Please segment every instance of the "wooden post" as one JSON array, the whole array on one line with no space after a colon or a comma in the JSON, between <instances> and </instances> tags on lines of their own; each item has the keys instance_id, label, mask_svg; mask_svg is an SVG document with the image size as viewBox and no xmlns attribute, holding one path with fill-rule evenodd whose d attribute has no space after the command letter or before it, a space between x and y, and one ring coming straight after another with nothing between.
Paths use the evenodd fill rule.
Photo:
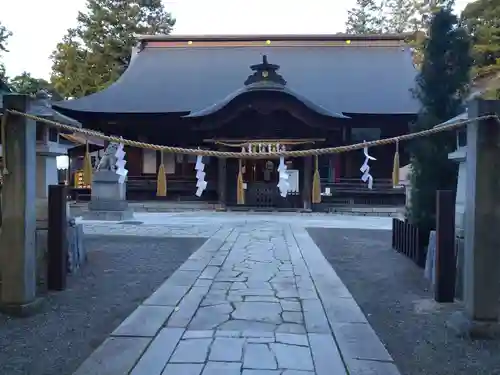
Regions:
<instances>
[{"instance_id":1,"label":"wooden post","mask_svg":"<svg viewBox=\"0 0 500 375\"><path fill-rule=\"evenodd\" d=\"M467 126L465 224L464 269L464 292L465 314L455 313L449 322L451 327L456 330L459 335L464 336L482 338L496 337L500 335L499 312L499 305L500 285L498 278L500 274L500 263L499 259L500 239L498 233L500 225L500 125L494 120L487 120L477 121ZM470 102L468 110L469 119L491 114L500 114L500 100L483 100L479 99Z\"/></svg>"},{"instance_id":2,"label":"wooden post","mask_svg":"<svg viewBox=\"0 0 500 375\"><path fill-rule=\"evenodd\" d=\"M62 185L50 185L49 190L48 205L49 209L48 216L48 258L47 281L47 286L49 290L55 290L60 291L66 289L68 248L67 237L67 229L68 223L66 210L67 206L66 186Z\"/></svg>"},{"instance_id":3,"label":"wooden post","mask_svg":"<svg viewBox=\"0 0 500 375\"><path fill-rule=\"evenodd\" d=\"M313 167L313 156L307 156L303 158L303 187L302 192L303 208L307 210L311 209L312 205L312 189Z\"/></svg>"},{"instance_id":4,"label":"wooden post","mask_svg":"<svg viewBox=\"0 0 500 375\"><path fill-rule=\"evenodd\" d=\"M0 239L0 263L2 278L0 308L8 314L24 316L29 315L37 311L41 300L36 298L36 126L35 122L23 116L8 114L5 132L5 143L3 147L4 164L8 170L8 174L3 177L2 200L2 229ZM16 110L22 112L28 112L30 103L28 95L8 94L3 97L4 108Z\"/></svg>"},{"instance_id":5,"label":"wooden post","mask_svg":"<svg viewBox=\"0 0 500 375\"><path fill-rule=\"evenodd\" d=\"M218 168L218 185L217 189L219 205L220 203L221 208L225 208L227 201L226 196L227 174L227 158L217 158ZM219 151L224 151L224 149L220 147ZM236 181L233 182L236 183Z\"/></svg>"},{"instance_id":6,"label":"wooden post","mask_svg":"<svg viewBox=\"0 0 500 375\"><path fill-rule=\"evenodd\" d=\"M453 191L447 190L445 191L437 191L436 202L437 206L436 223L436 264L435 271L436 279L434 290L434 297L437 302L444 303L450 303L454 302L455 292L456 265L455 250L455 222L454 217L455 195Z\"/></svg>"}]
</instances>

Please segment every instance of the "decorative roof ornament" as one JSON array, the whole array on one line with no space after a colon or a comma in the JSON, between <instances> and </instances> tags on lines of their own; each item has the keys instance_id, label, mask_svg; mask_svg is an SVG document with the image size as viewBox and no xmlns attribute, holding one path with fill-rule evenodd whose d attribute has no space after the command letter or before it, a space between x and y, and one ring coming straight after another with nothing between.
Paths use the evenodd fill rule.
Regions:
<instances>
[{"instance_id":1,"label":"decorative roof ornament","mask_svg":"<svg viewBox=\"0 0 500 375\"><path fill-rule=\"evenodd\" d=\"M247 86L255 83L262 82L270 82L278 84L285 86L287 83L285 79L279 74L277 72L280 68L280 66L275 64L271 64L268 62L267 55L263 55L262 59L262 63L254 65L250 67L254 73L250 75L244 83Z\"/></svg>"}]
</instances>

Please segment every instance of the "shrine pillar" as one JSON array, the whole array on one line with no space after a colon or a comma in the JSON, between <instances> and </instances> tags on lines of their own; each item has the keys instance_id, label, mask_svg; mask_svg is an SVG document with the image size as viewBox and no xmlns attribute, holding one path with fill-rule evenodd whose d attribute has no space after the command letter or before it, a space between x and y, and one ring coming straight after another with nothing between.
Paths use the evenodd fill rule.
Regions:
<instances>
[{"instance_id":1,"label":"shrine pillar","mask_svg":"<svg viewBox=\"0 0 500 375\"><path fill-rule=\"evenodd\" d=\"M9 314L24 316L35 312L40 305L36 295L36 174L36 122L23 116L11 114L7 116L3 149L4 166L8 168L8 173L3 176L2 199L2 228L0 238L1 295L0 306L1 310ZM29 112L30 99L28 95L8 94L3 97L4 106L6 110L10 109L25 113Z\"/></svg>"},{"instance_id":2,"label":"shrine pillar","mask_svg":"<svg viewBox=\"0 0 500 375\"><path fill-rule=\"evenodd\" d=\"M449 323L452 328L460 335L474 338L495 337L500 337L499 310L500 280L500 262L498 257L500 246L500 238L497 233L500 226L500 187L499 183L500 167L500 124L492 118L488 120L477 120L467 125L466 189L465 206L464 235L465 239L463 269L464 275L463 281L465 313L455 313ZM500 100L475 100L470 103L468 110L468 115L470 119L492 114L500 114Z\"/></svg>"}]
</instances>

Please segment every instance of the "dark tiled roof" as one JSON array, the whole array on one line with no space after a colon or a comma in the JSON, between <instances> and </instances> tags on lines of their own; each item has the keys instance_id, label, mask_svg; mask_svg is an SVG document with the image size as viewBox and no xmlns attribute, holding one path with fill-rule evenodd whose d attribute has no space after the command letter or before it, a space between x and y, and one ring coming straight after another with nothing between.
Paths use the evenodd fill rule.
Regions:
<instances>
[{"instance_id":1,"label":"dark tiled roof","mask_svg":"<svg viewBox=\"0 0 500 375\"><path fill-rule=\"evenodd\" d=\"M50 119L54 121L75 127L82 128L81 123L74 119L66 116L53 109L51 105L51 100L47 97L37 95L35 98L32 98L29 109L29 114L40 117ZM2 99L3 94L11 94L11 91L2 93L0 90L0 99ZM0 103L0 108L2 108L3 100L1 100ZM66 132L61 130L60 132Z\"/></svg>"},{"instance_id":2,"label":"dark tiled roof","mask_svg":"<svg viewBox=\"0 0 500 375\"><path fill-rule=\"evenodd\" d=\"M267 55L271 63L281 65L280 73L288 83L287 87L330 113L377 114L416 114L420 106L411 93L417 72L413 64L411 49L400 45L380 45L358 44L329 46L321 44L293 46L253 45L241 47L218 45L193 47L186 44L170 47L149 47L146 42L145 48L134 56L128 69L117 82L101 92L79 99L55 103L54 107L85 112L122 113L138 113L195 112L214 105L242 87L245 80L251 72L249 66L261 62L263 53ZM174 40L183 40L188 37L178 37Z\"/></svg>"}]
</instances>

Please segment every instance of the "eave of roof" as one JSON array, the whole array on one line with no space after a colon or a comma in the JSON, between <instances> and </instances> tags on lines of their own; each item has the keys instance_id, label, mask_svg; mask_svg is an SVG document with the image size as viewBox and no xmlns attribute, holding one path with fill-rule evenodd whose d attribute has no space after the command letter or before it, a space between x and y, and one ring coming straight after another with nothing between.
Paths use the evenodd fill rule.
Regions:
<instances>
[{"instance_id":1,"label":"eave of roof","mask_svg":"<svg viewBox=\"0 0 500 375\"><path fill-rule=\"evenodd\" d=\"M265 41L269 40L274 41L344 41L348 40L353 41L404 41L413 36L413 33L389 34L350 34L338 33L336 34L280 34L228 35L140 35L136 35L136 38L141 41L203 41L211 42L250 41Z\"/></svg>"}]
</instances>

